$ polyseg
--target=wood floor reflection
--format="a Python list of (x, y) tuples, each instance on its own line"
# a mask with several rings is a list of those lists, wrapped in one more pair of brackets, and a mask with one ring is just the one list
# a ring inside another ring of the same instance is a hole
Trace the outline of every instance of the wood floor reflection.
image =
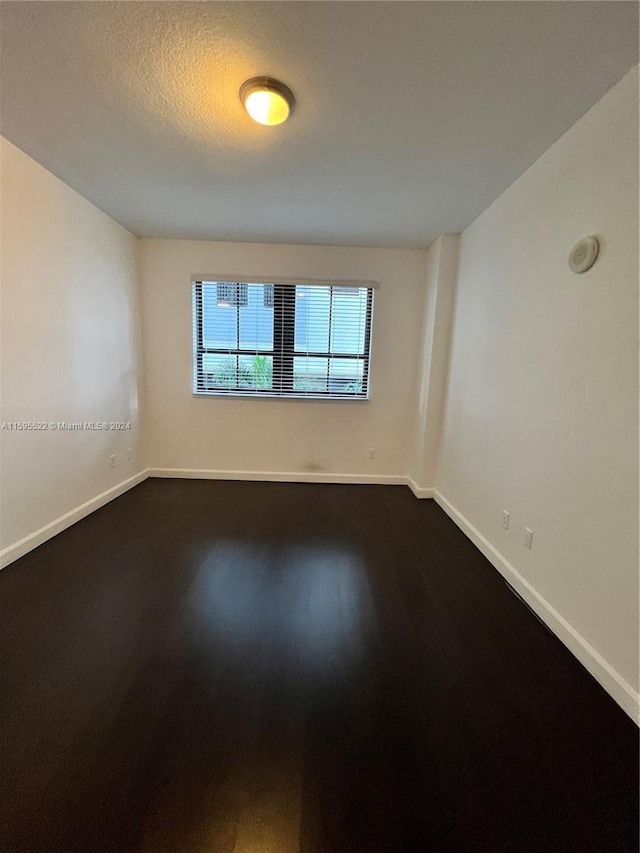
[(2, 656), (0, 847), (12, 853), (48, 851), (107, 853), (363, 853), (637, 851), (637, 729), (553, 635), (511, 593), (496, 572), (432, 501), (418, 501), (403, 487), (148, 480), (0, 573), (0, 636)]

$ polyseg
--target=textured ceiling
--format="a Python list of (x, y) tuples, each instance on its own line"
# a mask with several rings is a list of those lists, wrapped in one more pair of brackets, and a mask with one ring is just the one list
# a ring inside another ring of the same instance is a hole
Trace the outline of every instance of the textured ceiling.
[[(621, 77), (638, 59), (638, 6), (632, 2), (528, 2), (1, 2), (0, 133), (138, 235), (230, 240), (392, 246), (425, 246), (441, 232), (458, 231), (469, 223)], [(244, 114), (237, 88), (248, 77), (267, 74), (284, 80), (296, 93), (297, 105), (292, 120), (275, 129), (256, 125)]]

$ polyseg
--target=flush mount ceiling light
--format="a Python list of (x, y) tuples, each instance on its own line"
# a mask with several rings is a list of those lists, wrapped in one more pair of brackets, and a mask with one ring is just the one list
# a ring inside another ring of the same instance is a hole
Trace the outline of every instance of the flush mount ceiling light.
[(284, 84), (272, 78), (266, 77), (255, 77), (243, 82), (239, 92), (241, 101), (252, 119), (261, 124), (269, 126), (281, 124), (289, 117), (295, 106), (295, 99), (291, 90)]

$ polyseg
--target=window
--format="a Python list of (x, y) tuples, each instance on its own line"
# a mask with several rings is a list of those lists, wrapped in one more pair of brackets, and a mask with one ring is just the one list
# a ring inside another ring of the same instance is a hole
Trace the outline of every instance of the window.
[(232, 306), (245, 307), (248, 305), (248, 285), (244, 283), (217, 282), (216, 285), (216, 305), (222, 307)]
[(197, 280), (193, 282), (194, 388), (196, 394), (211, 395), (274, 396), (312, 398), (367, 399), (369, 387), (369, 361), (373, 299), (373, 284), (257, 283)]

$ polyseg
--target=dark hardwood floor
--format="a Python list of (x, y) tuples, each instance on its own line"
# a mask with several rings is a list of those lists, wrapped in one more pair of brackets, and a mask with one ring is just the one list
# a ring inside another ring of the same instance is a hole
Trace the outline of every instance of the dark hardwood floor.
[(433, 501), (419, 501), (404, 487), (149, 480), (0, 572), (1, 705), (0, 710), (0, 844), (3, 851), (191, 853), (428, 853), (477, 851), (609, 853), (638, 850), (638, 740), (636, 727), (552, 634), (513, 595), (498, 574)]

